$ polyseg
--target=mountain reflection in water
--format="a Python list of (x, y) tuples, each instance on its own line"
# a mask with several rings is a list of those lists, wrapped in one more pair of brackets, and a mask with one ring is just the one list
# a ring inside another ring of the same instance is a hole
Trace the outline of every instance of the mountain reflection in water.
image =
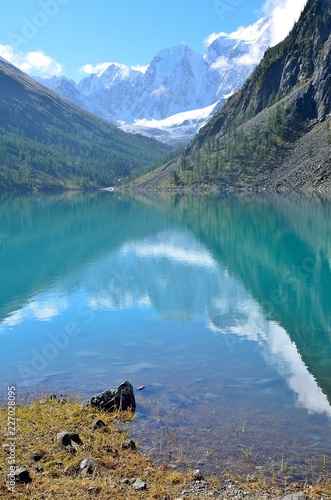
[[(314, 468), (321, 456), (329, 454), (331, 438), (331, 395), (330, 300), (331, 204), (325, 199), (264, 195), (253, 197), (193, 197), (183, 196), (135, 199), (107, 193), (94, 195), (2, 197), (0, 201), (1, 240), (0, 331), (3, 357), (0, 369), (3, 395), (7, 386), (15, 382), (22, 392), (42, 387), (78, 389), (83, 396), (115, 385), (127, 378), (135, 385), (147, 385), (144, 393), (138, 395), (137, 432), (142, 433), (142, 444), (153, 448), (152, 437), (166, 428), (173, 428), (187, 443), (189, 454), (192, 444), (212, 469), (221, 455), (226, 461), (235, 456), (238, 462), (243, 447), (257, 447), (258, 460), (267, 460), (272, 446), (275, 456), (285, 456), (289, 462), (304, 460)], [(163, 411), (161, 417), (152, 413), (146, 421), (145, 408), (150, 406), (156, 397)], [(233, 428), (243, 427), (251, 429), (234, 440)], [(229, 449), (219, 438), (228, 435)], [(212, 444), (214, 452), (206, 455), (204, 451)], [(203, 427), (209, 428), (209, 435), (202, 431)], [(304, 458), (297, 459), (300, 448)]]

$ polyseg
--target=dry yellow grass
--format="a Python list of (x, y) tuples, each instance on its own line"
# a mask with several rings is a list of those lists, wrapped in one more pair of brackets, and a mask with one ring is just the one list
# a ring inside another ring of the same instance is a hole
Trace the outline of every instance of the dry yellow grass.
[[(15, 440), (15, 450), (16, 466), (24, 467), (29, 471), (32, 481), (27, 484), (15, 483), (14, 493), (7, 490), (6, 480), (9, 470), (9, 464), (8, 407), (0, 407), (0, 429), (2, 445), (0, 449), (0, 498), (16, 498), (30, 500), (67, 499), (83, 499), (98, 498), (104, 500), (133, 499), (147, 499), (172, 500), (179, 497), (182, 490), (195, 485), (192, 473), (182, 473), (155, 466), (148, 457), (141, 455), (138, 450), (125, 449), (126, 433), (123, 429), (123, 423), (130, 421), (133, 417), (131, 412), (106, 413), (87, 406), (79, 400), (69, 399), (62, 401), (45, 396), (32, 402), (18, 405), (15, 412), (16, 431)], [(256, 481), (242, 481), (227, 477), (221, 479), (213, 477), (208, 479), (208, 489), (221, 491), (215, 498), (224, 498), (221, 493), (229, 482), (237, 489), (245, 489), (247, 499), (273, 498), (281, 493), (275, 485), (271, 485), (261, 478)], [(77, 445), (74, 452), (61, 448), (56, 441), (57, 434), (64, 431), (77, 432), (82, 441), (82, 445)], [(306, 490), (308, 498), (331, 498), (331, 485), (326, 476), (324, 483)], [(91, 474), (79, 471), (79, 465), (82, 460), (90, 457), (95, 461), (95, 469)], [(128, 482), (124, 482), (124, 479), (139, 478), (146, 483), (146, 490), (136, 492)], [(91, 427), (92, 423), (99, 418), (107, 425), (92, 432)], [(37, 461), (35, 456), (37, 451), (44, 452), (44, 456)], [(201, 495), (193, 498), (210, 498), (205, 490)]]
[[(9, 471), (8, 458), (8, 447), (5, 446), (8, 441), (7, 416), (7, 406), (0, 409), (1, 440), (3, 445), (0, 451), (0, 470), (3, 479), (0, 486), (0, 498), (13, 496), (24, 499), (34, 499), (38, 500), (56, 498), (85, 499), (97, 496), (103, 499), (142, 498), (160, 499), (174, 498), (176, 493), (188, 483), (189, 475), (167, 471), (152, 465), (148, 457), (144, 457), (137, 451), (130, 449), (122, 449), (127, 437), (118, 424), (120, 419), (122, 423), (133, 418), (131, 413), (112, 414), (98, 411), (78, 401), (70, 400), (63, 402), (48, 397), (16, 407), (16, 436), (15, 445), (16, 465), (27, 468), (33, 481), (25, 485), (16, 483), (14, 493), (9, 492), (5, 482)], [(69, 452), (58, 445), (56, 439), (57, 434), (64, 431), (76, 431), (84, 444), (76, 447), (76, 453)], [(147, 486), (146, 490), (140, 492), (121, 482), (124, 478), (136, 478), (143, 479)], [(96, 466), (92, 474), (85, 474), (79, 471), (79, 465), (82, 460), (89, 457), (94, 459)], [(93, 420), (102, 419), (108, 425), (92, 432), (91, 427)], [(33, 457), (36, 450), (45, 452), (45, 456), (36, 462)]]

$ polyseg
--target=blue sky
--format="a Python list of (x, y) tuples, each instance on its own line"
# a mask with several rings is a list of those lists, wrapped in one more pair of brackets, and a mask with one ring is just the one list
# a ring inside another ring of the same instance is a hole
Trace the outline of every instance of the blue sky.
[(77, 81), (84, 76), (80, 69), (84, 66), (107, 62), (117, 62), (133, 66), (148, 64), (160, 49), (184, 43), (199, 52), (204, 53), (204, 39), (212, 33), (231, 32), (242, 26), (248, 26), (264, 15), (273, 12), (278, 8), (288, 9), (304, 4), (305, 0), (132, 0), (119, 1), (115, 0), (19, 0), (2, 0), (0, 23), (0, 54), (30, 73), (48, 76), (62, 73)]

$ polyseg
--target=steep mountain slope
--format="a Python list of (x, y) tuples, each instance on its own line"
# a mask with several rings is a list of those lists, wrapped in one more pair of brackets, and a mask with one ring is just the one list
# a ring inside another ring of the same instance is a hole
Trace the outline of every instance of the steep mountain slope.
[(116, 182), (119, 177), (128, 176), (133, 169), (154, 162), (167, 152), (167, 148), (158, 142), (139, 136), (129, 135), (110, 124), (94, 117), (39, 84), (0, 57), (0, 189), (64, 187), (68, 188), (108, 186)]
[[(123, 129), (132, 131), (136, 128), (137, 132), (153, 137), (170, 144), (189, 141), (207, 120), (211, 115), (206, 116), (206, 110), (217, 103), (224, 104), (228, 96), (238, 90), (248, 78), (270, 43), (270, 19), (263, 18), (249, 28), (242, 28), (231, 34), (222, 33), (215, 38), (204, 55), (193, 51), (184, 44), (161, 50), (152, 60), (145, 73), (121, 64), (113, 63), (99, 75), (93, 74), (82, 80), (77, 84), (64, 78), (54, 78), (39, 81), (64, 97), (98, 116), (116, 124)], [(195, 110), (194, 121), (187, 127), (186, 119), (178, 121), (178, 114)], [(167, 126), (164, 121), (173, 116), (177, 117), (168, 121), (171, 125)]]
[(147, 187), (201, 187), (216, 186), (220, 189), (256, 188), (269, 189), (331, 189), (331, 134), (330, 130), (331, 96), (331, 5), (329, 0), (309, 0), (300, 18), (287, 38), (275, 47), (268, 49), (263, 59), (243, 88), (229, 99), (227, 103), (201, 131), (187, 148), (181, 157), (160, 171), (141, 180), (140, 185)]

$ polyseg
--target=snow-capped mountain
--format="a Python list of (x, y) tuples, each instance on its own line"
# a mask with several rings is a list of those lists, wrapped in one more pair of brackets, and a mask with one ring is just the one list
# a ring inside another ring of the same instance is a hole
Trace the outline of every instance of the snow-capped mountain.
[(84, 97), (90, 106), (89, 111), (96, 112), (100, 116), (108, 120), (115, 122), (122, 120), (126, 121), (131, 120), (132, 113), (130, 111), (139, 97), (143, 85), (144, 75), (140, 72), (122, 64), (113, 63), (99, 76), (92, 74), (88, 77), (80, 81), (77, 88)]
[(201, 54), (195, 52), (182, 43), (176, 47), (162, 50), (154, 57), (145, 74), (140, 94), (132, 110), (132, 119), (151, 119), (162, 120), (179, 112), (192, 110), (205, 107), (215, 102), (215, 82), (210, 71), (209, 65)]
[(221, 99), (230, 95), (239, 89), (250, 75), (255, 67), (260, 61), (265, 51), (269, 46), (271, 37), (270, 32), (271, 20), (267, 18), (262, 18), (253, 25), (246, 28), (240, 28), (231, 34), (221, 33), (214, 39), (208, 48), (204, 56), (211, 69), (217, 71), (221, 83), (220, 84), (217, 91), (217, 97)]
[(184, 44), (161, 50), (153, 59), (145, 72), (117, 63), (112, 63), (100, 74), (92, 74), (81, 80), (78, 84), (65, 78), (37, 79), (42, 83), (69, 100), (100, 117), (112, 122), (125, 130), (151, 136), (169, 144), (189, 141), (211, 116), (215, 107), (219, 108), (231, 94), (235, 92), (242, 86), (262, 57), (270, 42), (270, 19), (262, 18), (255, 24), (246, 28), (240, 28), (235, 32), (230, 34), (222, 33), (209, 37), (209, 45), (204, 55), (194, 51)]

